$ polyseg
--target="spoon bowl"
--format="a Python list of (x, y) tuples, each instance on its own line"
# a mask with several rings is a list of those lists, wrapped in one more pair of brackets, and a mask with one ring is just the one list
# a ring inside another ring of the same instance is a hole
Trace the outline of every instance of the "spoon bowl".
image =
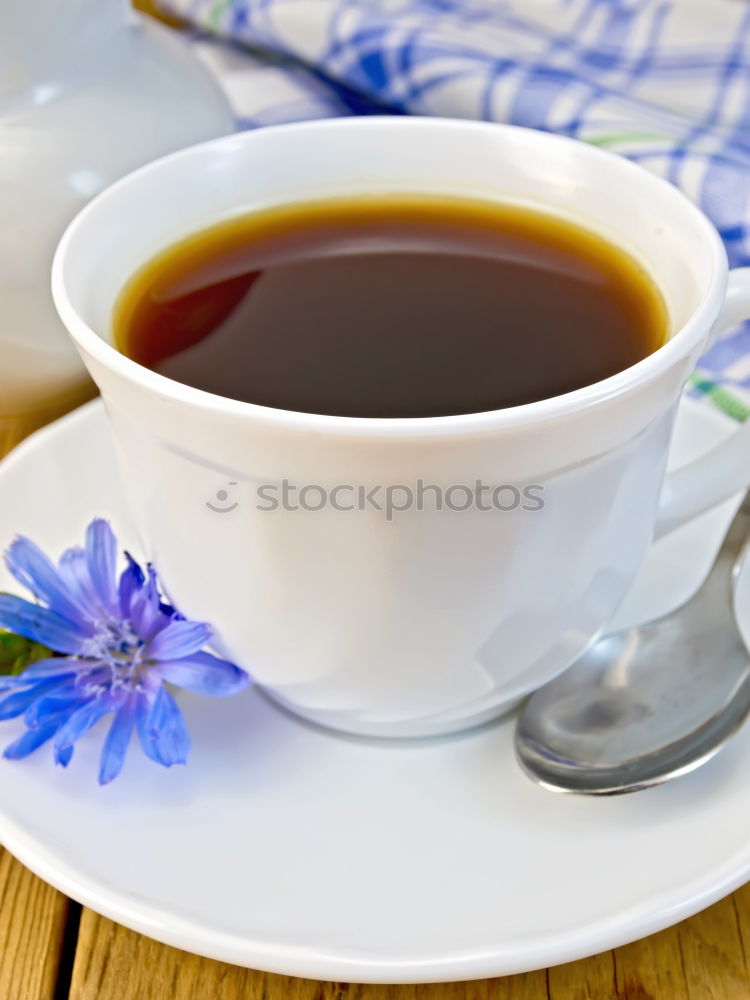
[(746, 499), (733, 521), (711, 573), (698, 593), (685, 605), (664, 618), (598, 639), (567, 671), (532, 695), (519, 716), (515, 740), (517, 757), (524, 771), (539, 784), (551, 790), (606, 795), (633, 791), (664, 782), (699, 767), (717, 753), (750, 714), (750, 662), (748, 629), (743, 636), (734, 606), (750, 607), (750, 504)]

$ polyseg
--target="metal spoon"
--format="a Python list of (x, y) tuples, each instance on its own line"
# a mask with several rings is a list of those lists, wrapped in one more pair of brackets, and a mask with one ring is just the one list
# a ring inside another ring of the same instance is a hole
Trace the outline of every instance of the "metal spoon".
[(741, 549), (750, 547), (750, 500), (747, 496), (733, 521), (710, 574), (699, 592), (684, 606), (657, 621), (598, 639), (567, 671), (533, 694), (522, 711), (516, 728), (516, 752), (522, 768), (535, 782), (551, 790), (607, 795), (628, 792), (664, 782), (695, 769), (714, 756), (750, 713), (750, 657), (735, 620), (733, 598), (739, 576), (750, 572), (750, 559), (737, 558)]

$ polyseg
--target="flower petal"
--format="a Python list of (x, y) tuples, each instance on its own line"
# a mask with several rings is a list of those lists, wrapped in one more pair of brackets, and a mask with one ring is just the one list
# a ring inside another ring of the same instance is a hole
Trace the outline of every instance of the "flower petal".
[(73, 746), (71, 745), (61, 748), (55, 750), (55, 762), (63, 767), (67, 767), (73, 755)]
[(45, 692), (41, 693), (27, 708), (24, 715), (24, 722), (30, 728), (36, 728), (47, 723), (53, 716), (60, 721), (68, 718), (86, 700), (86, 696), (77, 688), (74, 678), (69, 677), (60, 680), (58, 685)]
[(86, 624), (85, 610), (76, 601), (60, 575), (57, 568), (35, 543), (23, 536), (16, 538), (7, 551), (5, 557), (6, 565), (15, 578), (32, 592), (37, 599), (43, 601), (53, 611), (90, 632), (90, 627)]
[(88, 633), (83, 631), (79, 626), (56, 612), (11, 595), (0, 595), (0, 628), (4, 628), (33, 641), (41, 643), (57, 652), (70, 654), (79, 652)]
[(117, 541), (109, 523), (104, 519), (96, 518), (87, 526), (85, 549), (89, 574), (96, 593), (110, 614), (116, 615), (119, 610), (116, 573), (117, 551)]
[(18, 760), (26, 757), (53, 737), (58, 727), (58, 723), (50, 722), (39, 728), (26, 730), (20, 737), (6, 747), (2, 756), (10, 760)]
[(17, 690), (10, 694), (6, 694), (0, 701), (0, 721), (11, 719), (21, 715), (37, 699), (59, 684), (58, 677), (53, 679), (40, 681), (30, 687), (23, 690)]
[(197, 652), (208, 642), (212, 634), (211, 628), (207, 624), (183, 620), (173, 620), (164, 628), (159, 631), (147, 644), (143, 651), (145, 659), (169, 660), (182, 659), (188, 657)]
[(130, 741), (135, 720), (135, 700), (131, 697), (126, 699), (114, 718), (102, 749), (99, 776), (99, 784), (103, 785), (108, 783), (118, 776), (122, 768)]
[(95, 619), (102, 616), (105, 611), (104, 607), (96, 592), (90, 577), (85, 550), (80, 547), (73, 547), (66, 550), (61, 557), (58, 566), (58, 571), (67, 588), (78, 604), (83, 608), (90, 619)]
[(74, 674), (77, 670), (77, 659), (65, 657), (54, 657), (35, 661), (17, 676), (18, 681), (25, 683), (55, 676)]
[(118, 592), (120, 608), (120, 616), (124, 619), (130, 619), (132, 614), (132, 601), (134, 596), (141, 588), (145, 579), (143, 572), (140, 566), (126, 550), (125, 555), (128, 564), (121, 574), (118, 587)]
[(162, 763), (161, 762), (156, 752), (154, 741), (151, 736), (148, 729), (148, 722), (155, 695), (142, 693), (137, 696), (135, 711), (135, 719), (138, 736), (142, 748), (146, 756), (158, 763)]
[(59, 731), (55, 740), (56, 759), (57, 763), (63, 763), (62, 758), (66, 755), (75, 742), (99, 721), (106, 714), (112, 710), (111, 701), (106, 697), (93, 697), (70, 715)]
[(151, 638), (159, 627), (163, 626), (165, 620), (161, 613), (156, 574), (153, 567), (149, 565), (147, 578), (139, 590), (134, 596), (131, 602), (131, 623), (137, 635), (145, 642)]
[(223, 697), (232, 695), (244, 689), (251, 683), (250, 678), (245, 671), (228, 661), (218, 658), (207, 652), (197, 652), (188, 657), (161, 662), (155, 669), (164, 680), (191, 691), (214, 697)]
[(151, 705), (150, 711), (146, 717), (140, 704), (137, 718), (139, 735), (144, 751), (150, 758), (167, 767), (180, 763), (186, 763), (190, 748), (190, 740), (184, 720), (176, 702), (162, 685)]

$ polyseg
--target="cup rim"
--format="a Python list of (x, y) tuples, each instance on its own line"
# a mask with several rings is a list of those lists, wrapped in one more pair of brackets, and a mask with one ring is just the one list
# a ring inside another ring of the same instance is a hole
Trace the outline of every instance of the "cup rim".
[[(392, 438), (480, 434), (557, 419), (599, 405), (622, 395), (657, 377), (706, 338), (719, 313), (724, 297), (728, 272), (726, 252), (718, 232), (707, 216), (675, 186), (619, 155), (575, 139), (520, 126), (464, 119), (384, 115), (378, 116), (321, 119), (270, 126), (263, 129), (229, 134), (178, 150), (134, 170), (100, 192), (69, 223), (55, 251), (51, 275), (52, 295), (57, 310), (72, 339), (83, 353), (130, 382), (170, 400), (228, 416), (304, 432)], [(452, 132), (524, 133), (543, 145), (565, 144), (574, 155), (600, 160), (603, 167), (612, 162), (672, 198), (681, 200), (684, 210), (705, 233), (706, 264), (711, 270), (707, 292), (689, 319), (658, 349), (632, 365), (607, 378), (566, 393), (506, 408), (464, 414), (423, 417), (360, 417), (319, 414), (287, 410), (234, 399), (190, 386), (158, 373), (125, 356), (87, 324), (68, 296), (64, 271), (83, 224), (115, 192), (140, 181), (167, 165), (207, 152), (228, 153), (233, 145), (243, 147), (268, 131), (310, 133), (333, 129), (372, 131), (384, 128), (417, 132), (428, 129)]]

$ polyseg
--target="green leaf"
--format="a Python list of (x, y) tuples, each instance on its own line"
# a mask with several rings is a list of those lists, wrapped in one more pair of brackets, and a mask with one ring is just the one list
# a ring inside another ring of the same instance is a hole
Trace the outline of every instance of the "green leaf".
[(39, 660), (49, 658), (55, 655), (49, 648), (39, 643), (33, 643), (29, 643), (29, 653), (28, 662), (33, 663)]
[(19, 656), (26, 652), (28, 645), (28, 641), (20, 636), (5, 632), (0, 632), (0, 666), (13, 662)]
[(53, 652), (41, 644), (33, 642), (10, 632), (0, 631), (0, 675), (19, 675), (29, 664), (52, 656)]

